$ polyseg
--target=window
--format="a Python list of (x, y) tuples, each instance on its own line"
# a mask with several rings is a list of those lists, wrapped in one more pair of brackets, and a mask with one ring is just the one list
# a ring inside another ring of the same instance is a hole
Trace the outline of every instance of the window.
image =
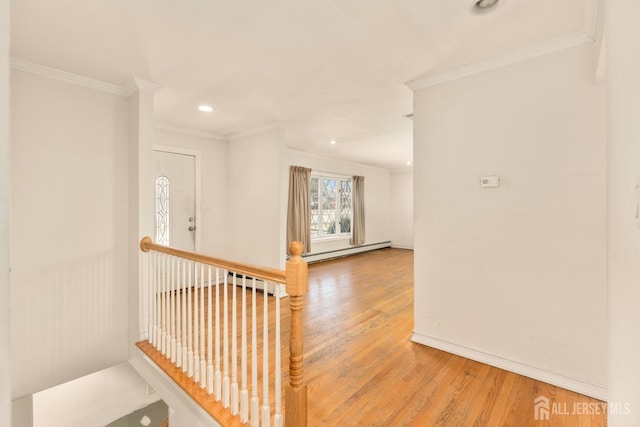
[(155, 240), (156, 243), (167, 246), (170, 244), (170, 211), (169, 207), (170, 189), (170, 184), (169, 179), (165, 176), (160, 176), (156, 179), (155, 202), (156, 219), (155, 223), (156, 227)]
[(338, 177), (315, 175), (311, 177), (311, 238), (315, 239), (334, 236), (350, 236), (351, 232), (352, 218), (352, 182), (351, 178)]

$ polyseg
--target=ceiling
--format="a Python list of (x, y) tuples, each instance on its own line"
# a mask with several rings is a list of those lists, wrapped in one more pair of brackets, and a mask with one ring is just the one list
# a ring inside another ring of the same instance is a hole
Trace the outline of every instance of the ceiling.
[[(392, 169), (401, 169), (412, 156), (412, 121), (402, 116), (412, 112), (412, 93), (403, 83), (425, 76), (437, 75), (459, 67), (577, 32), (593, 33), (597, 0), (504, 0), (493, 13), (479, 15), (471, 12), (472, 0), (91, 0), (12, 0), (12, 57), (124, 86), (135, 76), (162, 85), (155, 98), (155, 117), (159, 121), (233, 139), (232, 135), (278, 122), (287, 127), (287, 145), (292, 148)], [(203, 102), (214, 107), (212, 114), (198, 111), (196, 107)]]

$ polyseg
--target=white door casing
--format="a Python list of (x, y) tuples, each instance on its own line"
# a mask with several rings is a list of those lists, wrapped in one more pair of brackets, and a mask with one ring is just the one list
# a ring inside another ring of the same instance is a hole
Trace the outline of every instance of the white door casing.
[(200, 152), (165, 146), (154, 146), (153, 160), (154, 168), (154, 180), (161, 176), (166, 176), (170, 181), (169, 200), (169, 224), (170, 246), (191, 251), (199, 251), (201, 230), (199, 226), (200, 212)]

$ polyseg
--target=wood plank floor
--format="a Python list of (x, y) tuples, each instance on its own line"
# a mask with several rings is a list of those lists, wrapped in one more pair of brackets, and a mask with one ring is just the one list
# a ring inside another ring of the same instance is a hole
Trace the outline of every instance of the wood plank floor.
[(309, 389), (309, 425), (314, 426), (515, 426), (606, 426), (606, 416), (570, 415), (552, 414), (549, 421), (535, 421), (534, 416), (534, 398), (544, 395), (571, 411), (575, 404), (597, 404), (597, 400), (493, 367), (411, 342), (410, 338), (413, 326), (413, 252), (399, 249), (385, 249), (361, 255), (315, 264), (310, 267), (310, 291), (306, 299), (304, 316), (305, 322), (306, 367), (305, 376)]
[[(534, 420), (534, 399), (542, 394), (571, 412), (575, 405), (602, 404), (597, 400), (493, 367), (411, 342), (410, 338), (413, 326), (413, 251), (397, 249), (384, 249), (364, 254), (310, 265), (309, 288), (303, 313), (305, 348), (305, 382), (308, 386), (308, 426), (479, 426), (502, 426), (515, 427), (538, 426), (606, 426), (606, 415), (552, 415), (549, 421)], [(221, 406), (196, 388), (191, 386), (191, 392), (213, 414), (219, 414)], [(288, 327), (282, 329), (283, 343), (283, 358), (288, 357)], [(171, 376), (181, 377), (178, 370), (165, 363), (164, 370)], [(288, 300), (283, 298), (283, 323), (288, 324)], [(141, 348), (155, 360), (159, 354), (142, 343)], [(238, 425), (237, 420), (224, 416), (224, 425)], [(286, 374), (282, 382), (289, 382)]]

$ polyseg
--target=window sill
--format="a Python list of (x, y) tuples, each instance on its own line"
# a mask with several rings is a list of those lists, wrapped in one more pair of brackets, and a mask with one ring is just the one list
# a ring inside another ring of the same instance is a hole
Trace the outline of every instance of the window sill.
[(318, 243), (334, 241), (346, 240), (350, 240), (351, 239), (351, 235), (338, 235), (336, 236), (326, 236), (314, 238), (311, 239), (311, 243)]

